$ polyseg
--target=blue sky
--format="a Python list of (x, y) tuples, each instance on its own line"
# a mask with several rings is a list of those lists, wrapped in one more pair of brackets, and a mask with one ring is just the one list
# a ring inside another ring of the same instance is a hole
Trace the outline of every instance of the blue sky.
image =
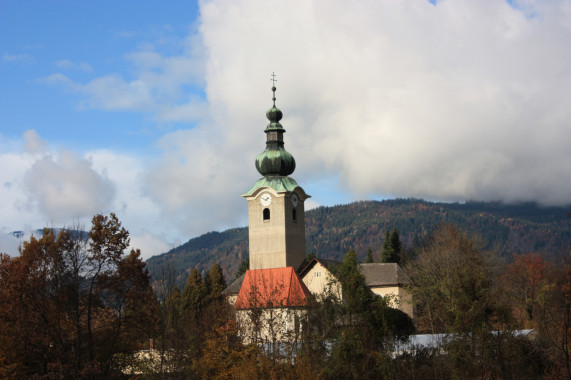
[(355, 3), (333, 0), (279, 1), (275, 0), (143, 1), (0, 1), (0, 233), (0, 250), (14, 253), (17, 243), (5, 236), (11, 231), (88, 222), (93, 213), (115, 211), (146, 258), (203, 233), (246, 224), (246, 201), (239, 197), (259, 178), (252, 161), (264, 148), (265, 111), (271, 104), (270, 73), (277, 73), (277, 105), (284, 111), (285, 143), (298, 162), (294, 177), (312, 197), (308, 206), (343, 204), (354, 200), (412, 197), (446, 201), (497, 200), (508, 202), (535, 201), (545, 204), (568, 205), (571, 192), (570, 108), (568, 90), (571, 86), (571, 1), (476, 1), (460, 0), (384, 2), (365, 0)]
[[(81, 100), (72, 91), (58, 91), (44, 82), (46, 78), (56, 73), (64, 73), (75, 81), (86, 82), (104, 74), (114, 73), (128, 80), (136, 75), (125, 56), (126, 53), (139, 50), (142, 44), (153, 43), (156, 50), (164, 54), (178, 54), (182, 48), (180, 42), (192, 29), (197, 17), (198, 7), (196, 3), (183, 1), (172, 1), (166, 6), (158, 1), (58, 1), (54, 2), (36, 1), (1, 1), (1, 33), (0, 46), (4, 57), (0, 73), (3, 90), (1, 109), (2, 131), (5, 138), (20, 138), (23, 128), (34, 129), (46, 140), (66, 146), (73, 145), (82, 150), (102, 147), (140, 151), (143, 146), (149, 147), (164, 132), (182, 126), (170, 123), (158, 125), (148, 113), (127, 111), (109, 113), (91, 109), (82, 109)], [(198, 95), (203, 95), (201, 86), (187, 89)]]

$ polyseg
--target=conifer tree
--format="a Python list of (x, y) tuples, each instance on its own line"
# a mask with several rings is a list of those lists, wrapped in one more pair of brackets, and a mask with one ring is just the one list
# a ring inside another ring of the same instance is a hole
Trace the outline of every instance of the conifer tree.
[(342, 284), (343, 298), (346, 305), (350, 312), (359, 312), (366, 308), (373, 298), (373, 294), (366, 284), (365, 278), (360, 272), (358, 268), (359, 263), (355, 252), (352, 250), (347, 253), (342, 262), (337, 269), (338, 275)]
[(183, 314), (187, 313), (189, 311), (197, 311), (204, 305), (205, 297), (207, 293), (205, 284), (200, 273), (195, 267), (191, 272), (188, 278), (185, 286), (182, 293), (180, 307)]
[(390, 234), (388, 230), (385, 232), (385, 236), (383, 245), (382, 254), (381, 253), (383, 263), (400, 263), (400, 256), (402, 249), (402, 245), (396, 226)]
[(206, 277), (206, 290), (208, 294), (208, 302), (211, 302), (220, 298), (222, 291), (226, 288), (226, 284), (222, 269), (218, 263), (215, 263), (210, 269)]
[(241, 263), (237, 271), (235, 278), (236, 279), (243, 275), (249, 268), (249, 257), (246, 257)]
[(366, 261), (366, 263), (373, 263), (374, 261), (372, 255), (372, 251), (370, 247), (368, 247)]
[(178, 288), (175, 285), (165, 303), (165, 307), (166, 319), (167, 330), (177, 330), (180, 316), (180, 309), (181, 295)]

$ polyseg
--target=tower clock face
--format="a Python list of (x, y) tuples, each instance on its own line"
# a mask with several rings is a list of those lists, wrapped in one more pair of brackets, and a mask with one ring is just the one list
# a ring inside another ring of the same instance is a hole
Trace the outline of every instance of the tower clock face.
[(272, 198), (270, 194), (268, 193), (263, 193), (261, 196), (260, 201), (262, 206), (266, 207), (270, 205), (272, 201)]
[(291, 196), (291, 202), (294, 208), (295, 207), (296, 207), (298, 203), (299, 200), (297, 194), (293, 193)]

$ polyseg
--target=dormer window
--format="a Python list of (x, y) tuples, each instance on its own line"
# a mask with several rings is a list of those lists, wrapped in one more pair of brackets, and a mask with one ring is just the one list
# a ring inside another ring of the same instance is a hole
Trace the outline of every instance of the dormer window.
[(270, 212), (269, 208), (264, 208), (263, 213), (263, 220), (270, 220)]

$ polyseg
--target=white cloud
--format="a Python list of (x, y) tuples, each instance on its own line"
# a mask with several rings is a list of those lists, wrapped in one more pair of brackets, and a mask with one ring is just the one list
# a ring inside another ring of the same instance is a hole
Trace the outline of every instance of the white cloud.
[(159, 146), (164, 152), (163, 158), (151, 166), (145, 179), (145, 191), (162, 209), (168, 220), (179, 230), (190, 236), (216, 229), (244, 224), (247, 216), (245, 202), (238, 196), (247, 191), (256, 177), (251, 175), (240, 176), (236, 173), (245, 173), (250, 165), (252, 156), (244, 155), (238, 143), (234, 145), (232, 137), (237, 133), (230, 130), (226, 131), (226, 135), (213, 133), (207, 130), (197, 129), (186, 131), (180, 131), (169, 134), (159, 142)]
[(55, 62), (55, 64), (58, 68), (72, 70), (76, 70), (83, 71), (89, 73), (93, 71), (92, 67), (86, 62), (77, 62), (77, 63), (70, 60), (64, 59), (63, 60), (59, 60)]
[[(142, 44), (140, 50), (125, 55), (125, 60), (133, 67), (133, 72), (129, 79), (119, 73), (112, 73), (97, 77), (85, 83), (79, 83), (60, 73), (55, 73), (43, 79), (46, 83), (63, 86), (65, 89), (82, 95), (81, 108), (98, 109), (113, 111), (128, 111), (154, 114), (158, 122), (194, 122), (207, 117), (205, 100), (196, 95), (186, 94), (187, 87), (204, 87), (204, 68), (203, 49), (200, 38), (193, 34), (178, 43), (179, 55), (165, 56), (158, 53), (154, 44)], [(92, 70), (86, 62), (77, 64), (68, 60), (62, 60), (55, 63), (59, 68)]]
[[(245, 130), (263, 127), (259, 117), (247, 119), (262, 109), (257, 99), (268, 95), (268, 72), (278, 72), (278, 105), (283, 109), (287, 148), (296, 156), (299, 169), (296, 175), (307, 178), (325, 173), (339, 173), (340, 181), (358, 197), (373, 194), (426, 197), (432, 199), (535, 200), (545, 203), (565, 203), (571, 193), (571, 181), (566, 173), (571, 165), (569, 120), (571, 115), (566, 99), (571, 83), (571, 51), (566, 47), (571, 37), (568, 19), (571, 13), (568, 3), (559, 1), (532, 3), (533, 17), (502, 2), (443, 1), (434, 6), (426, 1), (394, 2), (363, 1), (357, 5), (344, 2), (311, 2), (212, 1), (203, 4), (201, 30), (208, 53), (207, 92), (213, 106), (228, 110), (227, 117), (218, 128), (221, 135), (234, 128)], [(244, 114), (247, 122), (239, 124), (232, 120)]]
[(124, 227), (131, 233), (131, 246), (141, 249), (143, 257), (147, 258), (153, 255), (163, 253), (172, 248), (173, 244), (181, 242), (180, 230), (176, 228), (176, 222), (161, 214), (161, 210), (158, 204), (148, 197), (143, 190), (146, 170), (146, 162), (142, 157), (108, 150), (99, 150), (86, 153), (87, 158), (93, 163), (93, 169), (98, 172), (105, 173), (107, 178), (112, 182), (115, 188), (115, 201), (109, 206), (109, 210), (115, 212)]
[(33, 129), (24, 133), (21, 141), (11, 141), (0, 138), (0, 165), (3, 169), (0, 173), (0, 251), (17, 256), (20, 240), (9, 234), (15, 230), (27, 231), (24, 240), (28, 240), (31, 230), (48, 226), (60, 227), (78, 225), (90, 229), (89, 221), (95, 213), (114, 212), (131, 235), (131, 247), (140, 248), (145, 258), (164, 252), (182, 241), (179, 234), (169, 221), (161, 216), (159, 207), (141, 192), (145, 164), (144, 157), (104, 150), (91, 151), (82, 155), (64, 150), (56, 153)]
[(20, 239), (16, 238), (16, 237), (8, 233), (4, 232), (0, 232), (0, 253), (7, 254), (11, 256), (17, 256), (19, 253), (19, 248), (21, 243)]
[(28, 130), (23, 133), (24, 144), (24, 148), (25, 152), (33, 154), (36, 153), (42, 153), (48, 144), (39, 136), (35, 130)]
[(165, 253), (175, 246), (166, 242), (163, 236), (157, 235), (152, 233), (148, 231), (142, 231), (142, 233), (135, 235), (131, 233), (131, 241), (130, 248), (140, 248), (143, 259), (147, 259), (154, 255)]
[(24, 54), (4, 54), (2, 58), (3, 61), (6, 62), (11, 62), (24, 61), (28, 59), (29, 57), (28, 55)]
[(312, 199), (310, 198), (306, 200), (304, 206), (306, 211), (320, 207), (321, 205)]
[[(24, 153), (24, 145), (30, 145), (21, 141), (7, 140), (0, 135), (0, 175), (0, 233), (7, 233), (17, 230), (24, 230), (26, 225), (48, 225), (43, 223), (50, 222), (32, 210), (29, 204), (27, 195), (24, 189), (23, 178), (25, 173), (33, 164), (38, 157), (38, 153)], [(32, 131), (28, 131), (24, 133), (29, 137), (38, 136)]]
[(73, 220), (92, 216), (93, 214), (107, 211), (114, 197), (114, 186), (105, 176), (93, 170), (91, 162), (79, 156), (75, 153), (62, 149), (57, 158), (49, 154), (37, 160), (26, 172), (24, 178), (24, 185), (29, 194), (29, 200), (34, 205), (50, 220), (56, 223), (68, 223)]

